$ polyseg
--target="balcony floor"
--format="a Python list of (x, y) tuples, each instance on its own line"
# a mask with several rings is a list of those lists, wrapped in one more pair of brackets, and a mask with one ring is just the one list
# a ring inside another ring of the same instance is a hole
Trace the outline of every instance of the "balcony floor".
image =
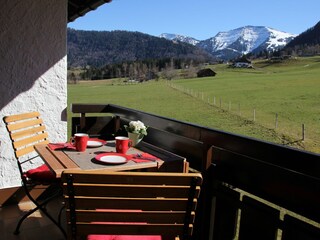
[[(18, 235), (14, 235), (13, 233), (20, 218), (27, 211), (34, 206), (32, 202), (24, 202), (17, 205), (12, 205), (2, 206), (0, 209), (0, 239), (11, 240), (36, 240), (40, 239), (55, 240), (64, 240), (65, 238), (61, 232), (46, 216), (42, 216), (41, 212), (37, 211), (24, 220), (20, 228), (20, 232)], [(47, 206), (47, 210), (52, 216), (56, 218), (62, 205), (62, 197), (50, 202)], [(64, 213), (62, 217), (62, 222), (65, 223)]]

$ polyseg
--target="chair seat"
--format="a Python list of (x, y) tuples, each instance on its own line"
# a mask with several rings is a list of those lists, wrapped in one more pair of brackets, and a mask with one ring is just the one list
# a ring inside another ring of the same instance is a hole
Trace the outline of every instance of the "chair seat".
[(36, 168), (28, 170), (25, 174), (26, 177), (33, 180), (41, 182), (51, 182), (56, 179), (55, 173), (50, 170), (46, 164), (44, 164)]
[(160, 240), (163, 238), (160, 236), (149, 236), (131, 235), (89, 235), (87, 238), (87, 240)]
[[(5, 122), (12, 144), (14, 153), (18, 166), (23, 188), (27, 196), (35, 205), (35, 207), (26, 212), (20, 219), (17, 224), (14, 234), (19, 234), (20, 230), (20, 227), (24, 220), (29, 219), (28, 217), (36, 211), (41, 210), (41, 216), (46, 216), (53, 224), (57, 226), (64, 236), (66, 236), (65, 230), (60, 226), (60, 222), (56, 221), (54, 217), (49, 214), (45, 207), (50, 201), (55, 199), (59, 195), (61, 194), (61, 189), (60, 185), (57, 185), (59, 179), (57, 179), (55, 173), (51, 172), (47, 165), (44, 164), (36, 168), (27, 171), (23, 171), (25, 163), (29, 163), (33, 159), (40, 156), (36, 154), (34, 146), (37, 144), (49, 144), (48, 135), (45, 125), (40, 116), (40, 112), (27, 112), (25, 113), (12, 115), (3, 117), (3, 121)], [(38, 185), (46, 185), (46, 189), (41, 195), (36, 197), (30, 192)]]
[(73, 170), (66, 170), (62, 172), (61, 179), (63, 188), (64, 198), (66, 202), (66, 216), (69, 239), (76, 239), (84, 237), (88, 240), (149, 240), (178, 239), (180, 235), (185, 239), (191, 239), (197, 203), (201, 188), (202, 180), (202, 175), (199, 173), (175, 173), (153, 172), (114, 172), (109, 170), (99, 171)]

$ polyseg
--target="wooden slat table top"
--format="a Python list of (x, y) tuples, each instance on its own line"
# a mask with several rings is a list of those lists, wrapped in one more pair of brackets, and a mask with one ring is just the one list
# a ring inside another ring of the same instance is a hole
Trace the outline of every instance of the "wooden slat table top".
[(37, 144), (39, 145), (35, 145), (35, 149), (41, 157), (44, 160), (51, 170), (55, 172), (57, 178), (60, 178), (63, 171), (67, 169), (80, 169), (78, 165), (73, 162), (66, 154), (61, 151), (53, 151), (49, 148), (47, 144)]
[(143, 162), (137, 163), (131, 160), (124, 164), (118, 165), (109, 165), (99, 164), (94, 161), (93, 160), (96, 155), (105, 152), (115, 152), (114, 142), (110, 141), (104, 146), (97, 148), (87, 148), (86, 152), (79, 152), (72, 150), (51, 150), (47, 144), (40, 144), (35, 146), (35, 149), (52, 171), (53, 170), (56, 174), (57, 178), (60, 178), (63, 171), (67, 169), (79, 169), (91, 171), (107, 170), (114, 171), (123, 171), (143, 169), (159, 169), (163, 163), (171, 158), (180, 161), (185, 161), (185, 159), (172, 153), (159, 149), (156, 150), (160, 153), (155, 154), (154, 147), (142, 144), (142, 151), (136, 148), (130, 148), (126, 154), (133, 154), (147, 152), (161, 159), (162, 160), (157, 161), (153, 161)]
[[(78, 165), (81, 169), (86, 170), (98, 170), (107, 169), (111, 171), (120, 171), (133, 170), (147, 168), (157, 168), (164, 162), (161, 160), (154, 162), (152, 161), (137, 163), (131, 160), (124, 164), (116, 165), (110, 165), (100, 164), (95, 161), (95, 156), (101, 153), (116, 153), (115, 146), (115, 141), (108, 141), (106, 145), (96, 148), (87, 148), (86, 152), (81, 152), (65, 150), (63, 152)], [(140, 153), (144, 153), (136, 148), (131, 147), (126, 154), (128, 155)]]

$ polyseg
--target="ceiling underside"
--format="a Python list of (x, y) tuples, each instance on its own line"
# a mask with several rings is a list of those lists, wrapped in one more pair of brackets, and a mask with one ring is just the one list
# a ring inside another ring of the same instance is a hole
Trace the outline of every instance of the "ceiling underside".
[(113, 0), (68, 0), (68, 22), (72, 22), (73, 21), (77, 18), (83, 16), (88, 12), (95, 9), (104, 4), (107, 3), (111, 2)]

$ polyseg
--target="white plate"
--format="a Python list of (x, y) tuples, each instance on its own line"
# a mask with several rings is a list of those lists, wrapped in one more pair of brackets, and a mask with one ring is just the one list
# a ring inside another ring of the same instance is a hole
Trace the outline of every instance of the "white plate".
[(87, 147), (99, 147), (103, 145), (103, 143), (99, 141), (95, 141), (89, 140), (87, 143)]
[(130, 158), (128, 155), (117, 153), (103, 153), (101, 154), (100, 154), (95, 157), (96, 161), (100, 162), (102, 164), (123, 164), (127, 162)]
[(119, 156), (110, 155), (108, 156), (104, 156), (100, 158), (100, 161), (105, 163), (112, 164), (122, 164), (127, 162), (127, 159), (125, 157)]

